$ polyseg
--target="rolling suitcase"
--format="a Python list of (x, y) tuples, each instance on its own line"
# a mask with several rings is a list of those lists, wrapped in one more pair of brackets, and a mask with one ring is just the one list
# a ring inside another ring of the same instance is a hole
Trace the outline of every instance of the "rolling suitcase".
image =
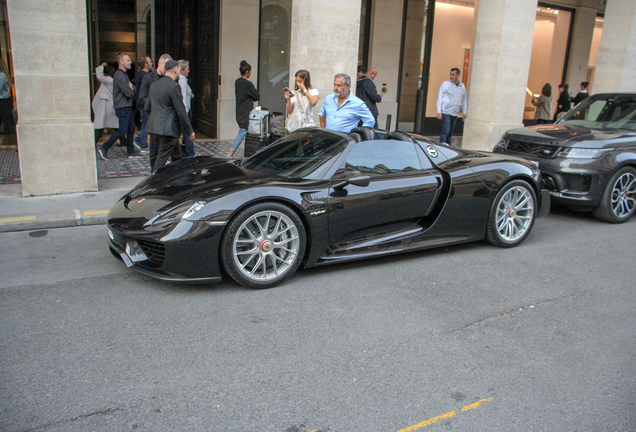
[(253, 136), (248, 134), (245, 139), (245, 145), (244, 156), (248, 157), (253, 155), (263, 148), (270, 144), (270, 138), (261, 138)]

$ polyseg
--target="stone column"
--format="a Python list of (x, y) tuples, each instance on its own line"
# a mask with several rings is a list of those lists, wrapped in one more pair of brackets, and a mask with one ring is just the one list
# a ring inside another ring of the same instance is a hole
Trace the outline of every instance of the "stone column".
[(97, 175), (93, 125), (90, 118), (91, 102), (88, 68), (87, 12), (85, 0), (8, 0), (7, 4), (13, 59), (19, 120), (17, 130), (23, 196), (71, 193), (97, 190)]
[(566, 75), (566, 81), (569, 85), (569, 91), (572, 95), (576, 95), (579, 91), (581, 82), (586, 81), (592, 42), (594, 32), (597, 9), (580, 7), (576, 9), (568, 63), (568, 69)]
[(511, 0), (479, 0), (477, 14), (478, 14), (468, 100), (468, 116), (464, 128), (462, 147), (477, 150), (491, 150), (506, 130), (522, 126), (526, 86), (528, 78), (536, 12), (536, 3)]
[(632, 0), (609, 0), (607, 4), (595, 76), (593, 93), (636, 91), (636, 3)]
[(351, 77), (352, 81), (351, 91), (355, 92), (359, 39), (361, 0), (356, 0), (294, 0), (292, 11), (292, 23), (290, 53), (290, 87), (293, 87), (295, 72), (300, 69), (307, 69), (311, 75), (312, 86), (318, 89), (320, 97), (315, 110), (316, 122), (318, 122), (318, 112), (326, 96), (333, 93), (333, 82), (335, 73), (346, 73)]
[[(400, 65), (400, 52), (398, 48), (401, 42), (402, 28), (403, 5), (391, 0), (375, 0), (373, 4), (370, 50), (368, 67), (376, 67), (378, 74), (374, 82), (378, 91), (382, 95), (382, 102), (377, 104), (379, 112), (378, 123), (379, 127), (385, 129), (388, 114), (392, 115), (391, 129), (395, 130), (398, 124), (397, 111), (398, 84)], [(387, 92), (382, 93), (382, 83), (387, 83)], [(417, 62), (419, 64), (419, 57)]]
[(222, 140), (231, 140), (235, 138), (239, 129), (236, 121), (235, 80), (240, 77), (239, 68), (241, 60), (246, 60), (252, 67), (252, 74), (250, 79), (257, 88), (258, 66), (259, 24), (260, 11), (259, 0), (221, 0), (221, 17), (219, 70), (221, 77), (219, 92), (218, 118), (218, 138)]

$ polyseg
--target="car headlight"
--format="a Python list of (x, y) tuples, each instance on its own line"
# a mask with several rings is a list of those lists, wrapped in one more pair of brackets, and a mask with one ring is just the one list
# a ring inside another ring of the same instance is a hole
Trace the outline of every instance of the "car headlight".
[(163, 213), (150, 221), (148, 222), (154, 226), (159, 226), (177, 222), (184, 220), (190, 217), (206, 205), (206, 201), (198, 201), (188, 206), (189, 203), (182, 204)]
[(206, 205), (206, 201), (197, 201), (181, 216), (181, 220), (186, 219), (194, 214)]
[(575, 158), (586, 159), (599, 158), (605, 153), (615, 149), (597, 149), (575, 148), (566, 148), (560, 152), (557, 156), (560, 157)]

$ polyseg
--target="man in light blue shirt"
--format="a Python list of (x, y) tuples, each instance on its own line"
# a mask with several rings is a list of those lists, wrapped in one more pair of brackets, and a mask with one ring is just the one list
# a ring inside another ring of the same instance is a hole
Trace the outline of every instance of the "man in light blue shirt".
[(348, 134), (353, 129), (357, 127), (361, 120), (364, 126), (373, 127), (375, 123), (375, 119), (364, 102), (350, 92), (351, 78), (343, 73), (335, 75), (334, 82), (334, 94), (327, 96), (322, 106), (319, 115), (320, 123), (320, 127)]

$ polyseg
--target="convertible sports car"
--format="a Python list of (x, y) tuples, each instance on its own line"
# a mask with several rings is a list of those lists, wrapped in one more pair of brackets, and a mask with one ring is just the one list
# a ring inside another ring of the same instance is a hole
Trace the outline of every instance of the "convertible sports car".
[(313, 128), (296, 131), (246, 159), (202, 157), (189, 158), (170, 164), (144, 180), (114, 205), (108, 216), (109, 244), (112, 252), (134, 270), (168, 281), (208, 282), (221, 281), (222, 271), (240, 284), (254, 288), (271, 287), (290, 277), (301, 264), (306, 267), (485, 239), (501, 247), (515, 247), (529, 235), (536, 217), (549, 212), (549, 194), (540, 188), (540, 172), (534, 164), (515, 157), (468, 151), (433, 143), (420, 136), (362, 128), (354, 129), (350, 135)]
[(562, 117), (556, 124), (541, 125), (507, 131), (495, 148), (493, 152), (515, 155), (537, 162), (542, 173), (545, 185), (550, 190), (553, 202), (562, 204), (574, 209), (592, 211), (595, 218), (612, 223), (626, 222), (636, 212), (636, 93), (609, 93), (590, 96)]

